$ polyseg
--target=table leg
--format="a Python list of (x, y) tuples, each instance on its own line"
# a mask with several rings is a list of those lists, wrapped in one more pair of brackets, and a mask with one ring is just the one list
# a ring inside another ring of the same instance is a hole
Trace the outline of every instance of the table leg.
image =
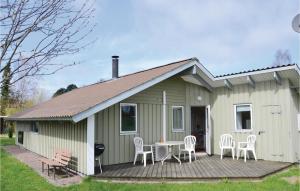
[(164, 161), (171, 156), (172, 156), (172, 154), (168, 152), (167, 156), (161, 161), (162, 163), (163, 166)]

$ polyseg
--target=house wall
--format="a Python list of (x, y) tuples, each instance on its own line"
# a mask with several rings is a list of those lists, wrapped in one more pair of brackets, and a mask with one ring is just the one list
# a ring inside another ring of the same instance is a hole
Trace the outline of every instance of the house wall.
[(297, 115), (300, 114), (300, 94), (294, 89), (289, 89), (288, 93), (290, 97), (290, 103), (291, 121), (291, 127), (292, 145), (292, 151), (291, 155), (294, 157), (294, 161), (296, 161), (300, 162), (300, 131), (298, 125), (298, 120)]
[[(95, 141), (104, 144), (106, 147), (105, 151), (102, 156), (102, 161), (104, 165), (132, 162), (134, 157), (134, 150), (133, 139), (135, 136), (139, 136), (143, 138), (145, 144), (154, 144), (155, 142), (159, 142), (162, 136), (162, 92), (166, 90), (167, 104), (167, 140), (183, 140), (186, 135), (190, 134), (190, 106), (202, 105), (203, 106), (209, 104), (209, 93), (203, 87), (185, 82), (180, 77), (173, 77), (151, 87), (121, 102), (124, 103), (137, 103), (137, 117), (138, 121), (137, 134), (131, 135), (120, 135), (120, 119), (119, 121), (120, 103), (116, 104), (102, 111), (98, 112), (95, 116), (95, 122), (96, 126), (95, 131)], [(176, 106), (184, 106), (185, 111), (184, 114), (184, 122), (185, 124), (183, 132), (172, 132), (172, 106)], [(198, 96), (202, 97), (201, 101), (196, 100)]]
[[(246, 84), (234, 86), (232, 91), (224, 87), (216, 88), (213, 95), (213, 103), (211, 113), (212, 117), (213, 133), (214, 154), (220, 154), (219, 144), (220, 134), (229, 133), (233, 135), (236, 142), (242, 141), (246, 141), (246, 137), (251, 134), (255, 134), (257, 136), (256, 149), (256, 154), (259, 159), (278, 161), (295, 162), (294, 146), (297, 135), (299, 140), (299, 133), (296, 135), (292, 135), (295, 133), (294, 120), (296, 101), (291, 102), (291, 95), (288, 80), (283, 80), (281, 85), (276, 84), (275, 81), (268, 81), (257, 83), (255, 89)], [(248, 103), (252, 104), (252, 123), (253, 130), (252, 132), (244, 133), (235, 132), (234, 109), (234, 104), (240, 104), (243, 103)], [(264, 132), (259, 135), (259, 131), (263, 131)]]
[(31, 131), (31, 122), (16, 122), (16, 135), (18, 135), (18, 131), (24, 131), (23, 147), (29, 150), (45, 157), (50, 158), (54, 157), (55, 150), (60, 149), (66, 149), (70, 151), (72, 155), (71, 168), (86, 175), (86, 138), (87, 140), (86, 134), (87, 122), (88, 121), (84, 120), (75, 124), (68, 122), (50, 122), (42, 121), (37, 123), (37, 126), (40, 132), (36, 133)]

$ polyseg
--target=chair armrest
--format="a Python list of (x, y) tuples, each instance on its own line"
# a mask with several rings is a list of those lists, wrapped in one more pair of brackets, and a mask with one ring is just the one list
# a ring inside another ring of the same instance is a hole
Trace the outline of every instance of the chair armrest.
[(244, 148), (242, 146), (243, 144), (247, 145), (247, 142), (238, 142), (238, 148)]

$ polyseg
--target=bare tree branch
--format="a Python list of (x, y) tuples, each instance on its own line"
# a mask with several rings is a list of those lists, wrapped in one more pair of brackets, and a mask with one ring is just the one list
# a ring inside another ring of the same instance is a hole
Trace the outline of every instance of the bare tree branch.
[[(26, 77), (40, 75), (50, 75), (66, 67), (75, 65), (67, 63), (54, 64), (50, 62), (55, 58), (62, 55), (75, 54), (93, 42), (85, 40), (95, 27), (93, 20), (94, 14), (94, 3), (89, 0), (80, 1), (78, 0), (0, 0), (0, 25), (1, 29), (0, 36), (0, 45), (1, 49), (0, 60), (0, 74), (3, 73), (6, 67), (11, 67), (11, 71), (10, 75), (11, 81), (11, 85)], [(2, 86), (3, 79), (0, 81)]]

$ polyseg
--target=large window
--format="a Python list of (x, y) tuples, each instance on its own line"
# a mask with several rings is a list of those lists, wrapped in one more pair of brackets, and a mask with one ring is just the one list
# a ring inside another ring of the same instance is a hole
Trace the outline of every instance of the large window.
[(184, 129), (184, 111), (183, 113), (184, 107), (182, 106), (173, 106), (172, 109), (172, 128), (173, 132), (183, 131)]
[(242, 104), (238, 105), (235, 105), (235, 130), (238, 131), (251, 131), (252, 129), (252, 109), (250, 104)]
[(120, 103), (120, 132), (121, 134), (125, 134), (136, 133), (137, 131), (137, 105), (135, 104)]

